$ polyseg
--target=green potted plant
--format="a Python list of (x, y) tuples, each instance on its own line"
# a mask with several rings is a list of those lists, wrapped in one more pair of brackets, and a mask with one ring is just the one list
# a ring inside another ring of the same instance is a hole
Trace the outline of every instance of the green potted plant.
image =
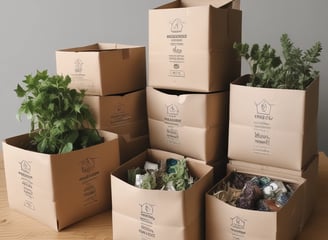
[(69, 76), (51, 75), (46, 71), (39, 71), (34, 75), (27, 75), (21, 84), (17, 85), (15, 91), (18, 97), (24, 99), (18, 111), (18, 118), (25, 114), (31, 122), (31, 129), (29, 133), (3, 140), (3, 150), (9, 206), (30, 216), (48, 225), (57, 231), (79, 220), (110, 208), (110, 188), (109, 175), (112, 170), (119, 166), (118, 139), (116, 134), (109, 132), (95, 129), (95, 121), (88, 107), (83, 101), (86, 92), (68, 88), (71, 80)]
[(322, 50), (321, 43), (317, 41), (312, 47), (305, 51), (303, 51), (299, 48), (295, 47), (293, 42), (290, 39), (287, 34), (283, 34), (280, 40), (282, 48), (283, 60), (278, 56), (276, 54), (276, 50), (266, 43), (261, 49), (258, 44), (253, 44), (251, 48), (248, 43), (234, 43), (234, 49), (236, 49), (240, 56), (247, 60), (251, 71), (248, 81), (246, 84), (248, 86), (269, 88), (290, 89), (299, 89), (303, 90), (314, 80), (318, 78), (319, 72), (313, 69), (313, 64), (318, 63), (320, 54)]
[(87, 105), (82, 102), (85, 95), (85, 90), (78, 91), (75, 89), (70, 89), (68, 86), (71, 81), (69, 76), (63, 76), (59, 75), (49, 76), (46, 70), (44, 71), (37, 71), (36, 75), (27, 75), (23, 82), (25, 86), (18, 84), (15, 90), (17, 96), (24, 99), (18, 111), (18, 118), (20, 119), (22, 114), (26, 114), (31, 123), (31, 146), (36, 148), (37, 152), (53, 154), (69, 152), (74, 150), (83, 148), (103, 142), (103, 140), (95, 128), (95, 121)]
[(280, 39), (282, 50), (282, 57), (278, 56), (277, 51), (268, 44), (264, 44), (261, 48), (257, 43), (250, 46), (246, 43), (235, 43), (234, 47), (241, 57), (246, 60), (250, 67), (250, 73), (242, 76), (231, 83), (230, 87), (230, 107), (229, 140), (228, 154), (229, 158), (296, 170), (301, 170), (313, 157), (317, 152), (317, 116), (318, 104), (319, 72), (314, 69), (314, 64), (319, 62), (319, 57), (322, 50), (321, 42), (317, 42), (309, 49), (303, 50), (295, 46), (287, 34), (283, 34)]

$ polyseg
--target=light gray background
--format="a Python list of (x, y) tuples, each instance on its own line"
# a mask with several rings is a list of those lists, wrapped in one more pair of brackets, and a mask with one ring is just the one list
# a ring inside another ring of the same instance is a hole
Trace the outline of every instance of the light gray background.
[[(19, 134), (29, 132), (29, 123), (25, 120), (19, 123), (16, 119), (16, 113), (21, 101), (17, 99), (14, 90), (17, 84), (23, 79), (26, 74), (34, 74), (36, 70), (48, 69), (50, 74), (55, 74), (55, 51), (58, 49), (85, 45), (100, 42), (112, 42), (148, 46), (148, 9), (158, 6), (171, 0), (53, 0), (2, 0), (0, 4), (0, 103), (1, 113), (0, 140)], [(241, 0), (241, 6), (243, 13), (243, 42), (264, 44), (268, 43), (276, 48), (280, 47), (279, 39), (282, 33), (288, 33), (291, 39), (301, 48), (308, 48), (316, 41), (321, 41), (324, 48), (320, 63), (315, 66), (320, 71), (319, 134), (319, 150), (328, 152), (328, 110), (326, 104), (328, 104), (328, 97), (326, 93), (328, 89), (328, 18), (327, 14), (328, 6), (328, 0)], [(243, 64), (243, 74), (249, 71)]]

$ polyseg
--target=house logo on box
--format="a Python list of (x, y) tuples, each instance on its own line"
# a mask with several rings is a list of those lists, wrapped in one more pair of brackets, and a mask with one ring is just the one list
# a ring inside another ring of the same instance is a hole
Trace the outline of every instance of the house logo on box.
[(124, 103), (120, 103), (122, 102), (118, 103), (115, 107), (116, 113), (121, 113), (125, 112), (125, 107)]
[(154, 211), (154, 205), (147, 203), (142, 203), (144, 204), (139, 204), (141, 208), (140, 217), (140, 226), (139, 230), (138, 230), (141, 236), (140, 240), (141, 239), (155, 239), (156, 235), (154, 227), (155, 219), (154, 215), (153, 217)]
[(265, 99), (263, 100), (258, 104), (254, 103), (256, 104), (257, 113), (259, 114), (270, 115), (271, 109), (271, 104), (267, 101)]
[(179, 113), (179, 109), (176, 105), (172, 104), (171, 104), (167, 106), (167, 114), (173, 116), (177, 116)]
[(231, 226), (235, 228), (242, 229), (246, 228), (245, 227), (246, 221), (241, 218), (237, 216), (236, 216), (232, 218), (231, 217), (232, 222)]
[(83, 61), (80, 59), (76, 59), (74, 63), (75, 67), (76, 68), (74, 68), (76, 73), (81, 73), (83, 69), (82, 70), (83, 65)]
[(35, 207), (32, 201), (26, 200), (24, 201), (24, 205), (27, 209), (28, 208), (32, 210), (35, 210)]
[(174, 33), (178, 33), (182, 32), (183, 28), (183, 21), (181, 19), (177, 18), (172, 21), (174, 22), (171, 22), (171, 32)]
[(230, 229), (232, 233), (233, 237), (233, 239), (240, 239), (240, 237), (244, 237), (244, 236), (246, 233), (245, 229), (246, 227), (246, 220), (241, 218), (237, 216), (231, 218), (231, 229)]
[(29, 174), (30, 174), (31, 170), (31, 165), (25, 160), (24, 160), (19, 163), (21, 168), (21, 171), (26, 173)]
[(148, 215), (153, 215), (154, 209), (153, 210), (153, 205), (152, 205), (148, 203), (143, 203), (145, 204), (140, 204), (141, 209), (141, 213), (150, 216)]
[(81, 169), (82, 173), (88, 173), (94, 170), (95, 168), (95, 162), (94, 158), (87, 158), (82, 160), (81, 161)]
[(170, 125), (176, 125), (178, 126), (181, 122), (182, 120), (178, 117), (180, 112), (178, 106), (175, 105), (175, 104), (171, 104), (166, 106), (166, 116), (164, 116), (164, 122)]
[(272, 118), (271, 113), (273, 104), (270, 104), (267, 100), (263, 99), (258, 103), (255, 102), (256, 110), (255, 118), (257, 119), (268, 120), (273, 120), (273, 116)]

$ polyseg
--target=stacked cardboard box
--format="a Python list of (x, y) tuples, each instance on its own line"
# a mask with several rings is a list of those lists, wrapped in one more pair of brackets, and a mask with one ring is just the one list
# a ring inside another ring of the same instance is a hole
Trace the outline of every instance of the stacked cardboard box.
[(85, 102), (89, 105), (96, 119), (97, 127), (105, 143), (64, 154), (44, 154), (25, 149), (30, 140), (28, 134), (18, 136), (6, 139), (3, 143), (4, 160), (9, 204), (13, 208), (44, 223), (58, 231), (80, 220), (106, 210), (111, 207), (111, 195), (108, 178), (110, 173), (121, 164), (149, 147), (146, 107), (146, 74), (145, 47), (99, 43), (87, 46), (56, 51), (57, 74), (70, 75), (72, 81), (70, 87), (73, 88), (86, 90)]
[(294, 170), (300, 170), (304, 169), (318, 152), (317, 145), (317, 117), (318, 107), (319, 79), (315, 80), (304, 90), (272, 89), (268, 88), (248, 87), (244, 85), (248, 78), (248, 74), (237, 79), (231, 84), (230, 101), (229, 148), (229, 158), (255, 163)]
[(47, 154), (36, 152), (27, 148), (30, 140), (28, 133), (3, 140), (4, 159), (9, 206), (44, 223), (58, 231), (85, 218), (109, 209), (111, 205), (111, 194), (109, 174), (121, 164), (149, 147), (146, 108), (146, 74), (145, 47), (114, 44), (97, 43), (92, 45), (56, 51), (57, 74), (70, 76), (72, 81), (69, 87), (86, 91), (85, 102), (89, 105), (96, 119), (96, 124), (100, 134), (104, 139), (104, 143), (63, 154)]
[(227, 153), (228, 107), (229, 94), (228, 91), (205, 93), (182, 92), (180, 91), (173, 92), (147, 87), (147, 101), (148, 117), (151, 148), (161, 149), (200, 159), (206, 163), (210, 163), (224, 158)]
[(145, 90), (146, 82), (146, 72), (145, 47), (108, 43), (97, 43), (91, 45), (60, 50), (56, 51), (56, 55), (57, 73), (70, 76), (72, 80), (70, 87), (85, 90), (87, 95), (84, 100), (89, 106), (96, 119), (97, 128), (113, 132), (119, 134), (120, 162), (123, 163), (131, 158), (147, 149), (149, 145), (147, 120), (146, 105), (146, 94)]
[[(146, 92), (149, 135), (151, 150), (129, 161), (112, 174), (113, 204), (113, 234), (115, 239), (129, 239), (138, 237), (142, 239), (204, 239), (204, 225), (205, 193), (213, 183), (213, 174), (217, 180), (225, 174), (226, 167), (228, 132), (228, 119), (229, 85), (231, 81), (240, 75), (240, 62), (232, 49), (233, 42), (241, 42), (241, 11), (234, 8), (231, 0), (202, 1), (183, 0), (172, 2), (149, 11), (149, 78)], [(126, 178), (127, 170), (133, 166), (141, 166), (146, 159), (157, 159), (159, 152), (162, 159), (173, 157), (180, 159), (184, 156), (193, 160), (188, 163), (193, 172), (197, 175), (202, 172), (198, 183), (185, 191), (177, 192), (154, 190), (145, 190), (129, 185)], [(132, 226), (128, 232), (120, 226), (127, 223)]]
[(149, 11), (149, 86), (147, 90), (147, 105), (151, 147), (157, 148), (200, 159), (207, 163), (221, 160), (226, 156), (227, 148), (229, 86), (231, 81), (240, 75), (240, 62), (234, 53), (232, 48), (233, 42), (241, 42), (241, 12), (225, 4), (232, 1), (203, 1), (198, 3), (194, 1), (175, 1)]
[[(232, 82), (230, 89), (230, 105), (228, 154), (229, 160), (228, 169), (229, 174), (234, 171), (261, 176), (266, 175), (272, 178), (292, 183), (297, 183), (298, 186), (292, 196), (284, 207), (277, 212), (264, 212), (241, 209), (217, 199), (213, 195), (214, 189), (221, 184), (223, 180), (207, 193), (206, 198), (207, 238), (208, 239), (293, 239), (302, 229), (312, 212), (316, 196), (316, 182), (318, 169), (317, 128), (317, 120), (319, 80), (315, 79), (305, 90), (273, 89), (266, 88), (250, 87), (245, 84), (249, 76), (245, 75)], [(261, 228), (257, 227), (261, 224)]]

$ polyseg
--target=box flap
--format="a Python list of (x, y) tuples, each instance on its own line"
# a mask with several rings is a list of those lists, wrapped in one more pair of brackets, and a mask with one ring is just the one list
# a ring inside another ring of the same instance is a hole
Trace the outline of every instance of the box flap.
[(222, 7), (226, 7), (234, 9), (240, 9), (240, 0), (181, 0), (182, 5), (189, 7), (191, 6), (210, 5), (211, 5), (217, 8)]
[(177, 0), (169, 3), (167, 3), (156, 8), (154, 9), (166, 9), (171, 8), (186, 7), (201, 6), (206, 5), (210, 5), (217, 8), (221, 7), (226, 8), (236, 9), (239, 10), (240, 8), (240, 0), (179, 0), (181, 1)]
[(297, 180), (301, 178), (302, 178), (302, 171), (293, 170), (289, 169), (276, 167), (260, 164), (253, 163), (242, 161), (230, 159), (228, 164), (227, 165), (227, 170), (228, 172), (237, 171), (245, 172), (245, 171), (252, 174), (260, 174), (264, 175), (277, 177), (285, 180), (286, 178), (288, 179), (292, 179)]
[(103, 51), (116, 50), (134, 48), (138, 48), (143, 46), (138, 46), (122, 44), (114, 43), (96, 43), (94, 44), (88, 45), (79, 47), (69, 48), (58, 50), (56, 51), (63, 51), (68, 52), (66, 51), (73, 52), (86, 52), (91, 51), (89, 52), (96, 51)]
[[(164, 91), (161, 89), (155, 89), (147, 86), (146, 91), (147, 102), (148, 118), (164, 122), (168, 125), (174, 125), (182, 127), (184, 126), (202, 128), (218, 127), (223, 125), (226, 126), (228, 121), (228, 105), (229, 93), (228, 91), (209, 93), (193, 93), (181, 91)], [(195, 116), (195, 111), (197, 108), (197, 113)]]

